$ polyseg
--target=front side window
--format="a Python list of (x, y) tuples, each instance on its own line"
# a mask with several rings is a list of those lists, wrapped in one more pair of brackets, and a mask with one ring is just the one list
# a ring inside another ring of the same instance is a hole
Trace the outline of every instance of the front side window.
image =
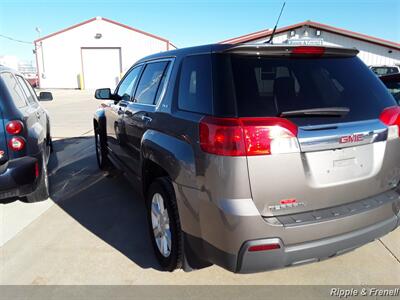
[(139, 66), (134, 68), (128, 73), (120, 84), (117, 91), (117, 95), (119, 100), (122, 100), (129, 101), (132, 93), (132, 90), (140, 74), (142, 67), (143, 66)]
[(25, 95), (21, 87), (18, 83), (14, 76), (10, 73), (6, 72), (1, 74), (0, 75), (1, 79), (2, 79), (6, 86), (16, 106), (16, 107), (21, 108), (27, 106), (27, 100)]
[(147, 64), (138, 84), (134, 99), (137, 103), (153, 105), (155, 102), (157, 93), (160, 86), (160, 83), (165, 75), (166, 70), (169, 62), (167, 61), (158, 62), (152, 63)]

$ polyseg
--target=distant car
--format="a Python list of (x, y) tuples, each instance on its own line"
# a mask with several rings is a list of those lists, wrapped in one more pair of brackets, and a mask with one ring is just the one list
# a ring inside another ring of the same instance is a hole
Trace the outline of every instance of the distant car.
[[(49, 194), (49, 185), (47, 173), (47, 164), (50, 154), (52, 146), (49, 117), (47, 111), (41, 107), (38, 101), (36, 94), (28, 82), (17, 71), (0, 66), (0, 202), (5, 202), (15, 198), (19, 198), (28, 202), (34, 202), (43, 200), (48, 198)], [(52, 100), (52, 94), (48, 92), (41, 92), (39, 100)]]
[(376, 75), (380, 76), (392, 74), (400, 73), (400, 67), (396, 66), (371, 66), (369, 67)]
[(338, 255), (372, 241), (395, 229), (399, 225), (400, 197), (397, 190), (400, 178), (400, 108), (379, 80), (357, 56), (358, 50), (345, 48), (262, 44), (244, 45), (215, 44), (158, 53), (142, 59), (132, 66), (113, 93), (108, 89), (97, 89), (95, 98), (108, 101), (96, 111), (93, 121), (98, 164), (101, 170), (116, 166), (146, 198), (148, 226), (155, 254), (163, 270), (171, 271), (177, 268), (196, 269), (213, 263), (234, 272), (247, 273), (317, 261)]
[(397, 102), (400, 106), (400, 73), (395, 73), (397, 74), (394, 74), (382, 76), (380, 78), (386, 86)]

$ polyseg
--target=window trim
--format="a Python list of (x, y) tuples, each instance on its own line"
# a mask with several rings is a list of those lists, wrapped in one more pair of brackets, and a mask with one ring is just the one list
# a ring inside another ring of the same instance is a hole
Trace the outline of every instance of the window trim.
[[(170, 63), (167, 66), (167, 70), (164, 70), (163, 77), (165, 73), (165, 79), (164, 84), (160, 93), (159, 97), (155, 99), (154, 104), (150, 104), (135, 102), (137, 101), (132, 101), (135, 105), (139, 105), (153, 107), (158, 108), (160, 105), (165, 96), (167, 88), (175, 61), (175, 58), (163, 58), (161, 59), (155, 59), (140, 63), (137, 66), (141, 65), (145, 65), (142, 70), (140, 77), (135, 87), (134, 92), (131, 96), (134, 100), (134, 95), (136, 94), (138, 85), (141, 79), (147, 65), (153, 63), (163, 62), (166, 61)], [(158, 92), (157, 90), (156, 95), (156, 97)], [(161, 84), (161, 79), (160, 82)]]

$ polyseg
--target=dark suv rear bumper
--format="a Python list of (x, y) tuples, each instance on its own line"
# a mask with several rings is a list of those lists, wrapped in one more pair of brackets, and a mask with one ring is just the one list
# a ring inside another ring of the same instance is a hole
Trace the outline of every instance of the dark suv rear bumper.
[(3, 165), (0, 166), (0, 199), (5, 199), (9, 198), (26, 196), (34, 191), (37, 183), (35, 170), (38, 163), (38, 159), (31, 157), (23, 157), (9, 161)]
[[(378, 223), (371, 226), (340, 235), (319, 240), (286, 246), (283, 243), (279, 238), (263, 239), (246, 242), (242, 247), (239, 253), (237, 268), (237, 273), (249, 273), (297, 265), (305, 263), (314, 262), (345, 253), (365, 244), (373, 241), (397, 228), (399, 222), (397, 216), (392, 216), (394, 217)], [(281, 248), (267, 251), (253, 252), (248, 251), (249, 247), (256, 245), (272, 244), (279, 243)]]

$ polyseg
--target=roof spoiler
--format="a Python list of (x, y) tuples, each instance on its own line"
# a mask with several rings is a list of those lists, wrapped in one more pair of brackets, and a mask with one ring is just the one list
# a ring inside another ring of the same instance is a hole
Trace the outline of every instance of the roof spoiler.
[(242, 44), (238, 45), (234, 45), (222, 51), (224, 53), (228, 53), (248, 55), (273, 56), (332, 56), (350, 57), (355, 56), (360, 52), (355, 48), (330, 47), (318, 46), (305, 46), (283, 45), (249, 44)]

